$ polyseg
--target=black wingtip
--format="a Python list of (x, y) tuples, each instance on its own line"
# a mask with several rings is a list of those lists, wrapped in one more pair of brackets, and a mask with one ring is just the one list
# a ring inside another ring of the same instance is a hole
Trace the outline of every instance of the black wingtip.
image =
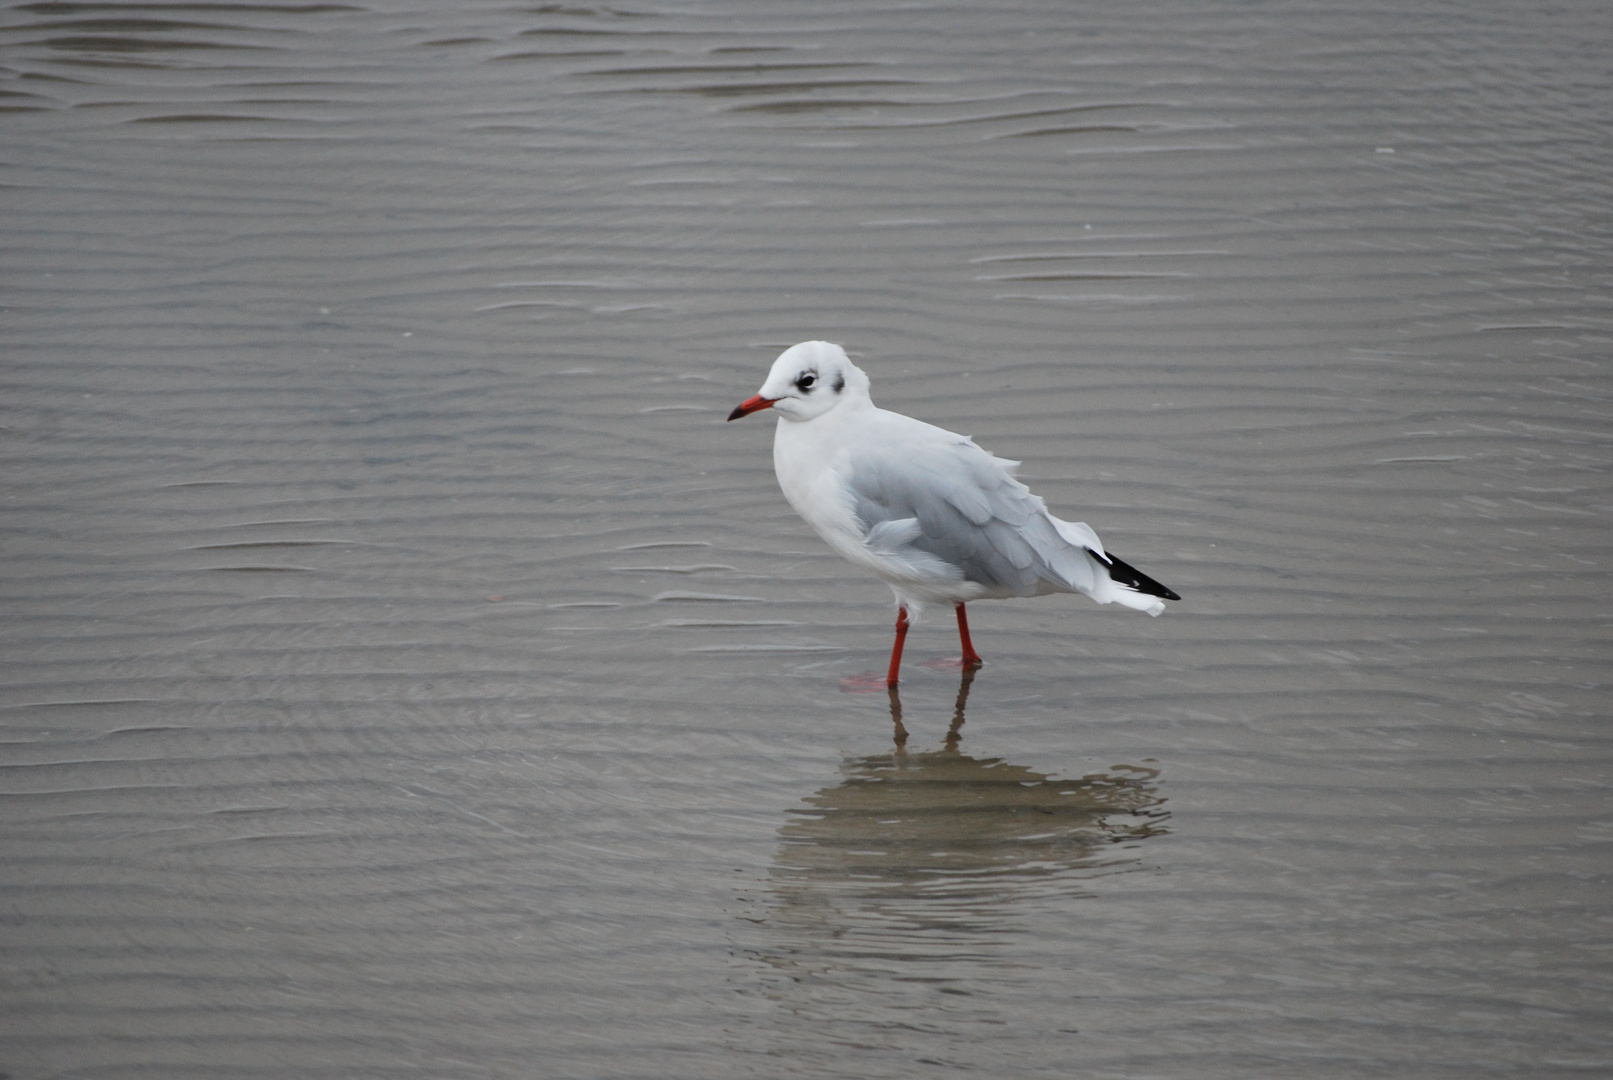
[(1166, 600), (1177, 601), (1182, 599), (1175, 591), (1137, 570), (1114, 555), (1106, 553), (1103, 558), (1113, 580), (1130, 587), (1143, 594), (1159, 597)]

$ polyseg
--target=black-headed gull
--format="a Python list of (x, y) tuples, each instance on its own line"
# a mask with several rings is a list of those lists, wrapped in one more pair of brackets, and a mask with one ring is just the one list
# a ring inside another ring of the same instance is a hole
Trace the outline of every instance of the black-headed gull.
[(730, 421), (770, 407), (779, 414), (774, 443), (774, 471), (791, 507), (839, 554), (888, 583), (899, 603), (895, 639), (885, 685), (895, 687), (907, 629), (925, 602), (954, 605), (966, 668), (982, 663), (969, 637), (965, 604), (974, 600), (1080, 592), (1103, 604), (1115, 602), (1157, 616), (1178, 594), (1107, 552), (1089, 525), (1058, 520), (1014, 474), (1020, 463), (992, 456), (966, 437), (872, 404), (869, 378), (833, 343), (809, 340), (779, 355), (758, 393), (732, 410)]

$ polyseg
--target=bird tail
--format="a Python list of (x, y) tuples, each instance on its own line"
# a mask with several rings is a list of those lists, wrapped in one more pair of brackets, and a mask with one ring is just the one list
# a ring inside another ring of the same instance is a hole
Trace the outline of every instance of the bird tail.
[(1095, 532), (1086, 523), (1062, 521), (1048, 513), (1047, 518), (1068, 547), (1063, 550), (1070, 555), (1056, 561), (1050, 560), (1069, 586), (1090, 596), (1099, 603), (1118, 603), (1157, 616), (1164, 611), (1164, 600), (1181, 600), (1178, 594), (1105, 550)]
[(1163, 600), (1176, 601), (1182, 599), (1175, 591), (1153, 579), (1112, 554), (1094, 552), (1088, 549), (1088, 553), (1107, 573), (1108, 581), (1100, 581), (1093, 595), (1100, 602), (1114, 602), (1143, 611), (1155, 617), (1164, 610)]
[(1175, 591), (1144, 574), (1114, 555), (1100, 556), (1100, 560), (1106, 563), (1111, 579), (1140, 593), (1174, 601), (1182, 599)]

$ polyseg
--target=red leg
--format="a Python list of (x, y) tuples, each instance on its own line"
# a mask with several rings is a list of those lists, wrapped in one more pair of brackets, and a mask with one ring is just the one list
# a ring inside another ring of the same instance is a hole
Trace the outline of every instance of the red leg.
[(964, 603), (959, 602), (955, 607), (962, 650), (962, 665), (966, 668), (978, 667), (983, 664), (983, 660), (975, 651), (970, 637)]
[(895, 636), (887, 679), (887, 686), (893, 687), (897, 685), (899, 668), (906, 636), (909, 627), (908, 614), (905, 606), (900, 606), (895, 628)]

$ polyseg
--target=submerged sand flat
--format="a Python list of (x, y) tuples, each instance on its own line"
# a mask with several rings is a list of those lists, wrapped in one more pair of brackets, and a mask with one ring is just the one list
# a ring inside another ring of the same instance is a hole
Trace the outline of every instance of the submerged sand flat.
[[(723, 0), (703, 5), (18, 5), (1, 12), (0, 609), (0, 1070), (16, 1080), (52, 1077), (1385, 1077), (1580, 1077), (1613, 1071), (1609, 804), (1613, 135), (1606, 80), (1613, 30), (1600, 4), (1163, 4), (811, 5)], [(840, 679), (884, 667), (893, 613), (888, 589), (853, 574), (789, 509), (772, 478), (770, 423), (723, 424), (784, 346), (812, 337), (839, 341), (873, 378), (877, 403), (975, 437), (1050, 502), (1185, 598), (1158, 620), (1068, 596), (970, 606), (984, 669), (961, 685), (949, 615), (935, 611), (910, 634), (900, 699), (840, 692)]]

